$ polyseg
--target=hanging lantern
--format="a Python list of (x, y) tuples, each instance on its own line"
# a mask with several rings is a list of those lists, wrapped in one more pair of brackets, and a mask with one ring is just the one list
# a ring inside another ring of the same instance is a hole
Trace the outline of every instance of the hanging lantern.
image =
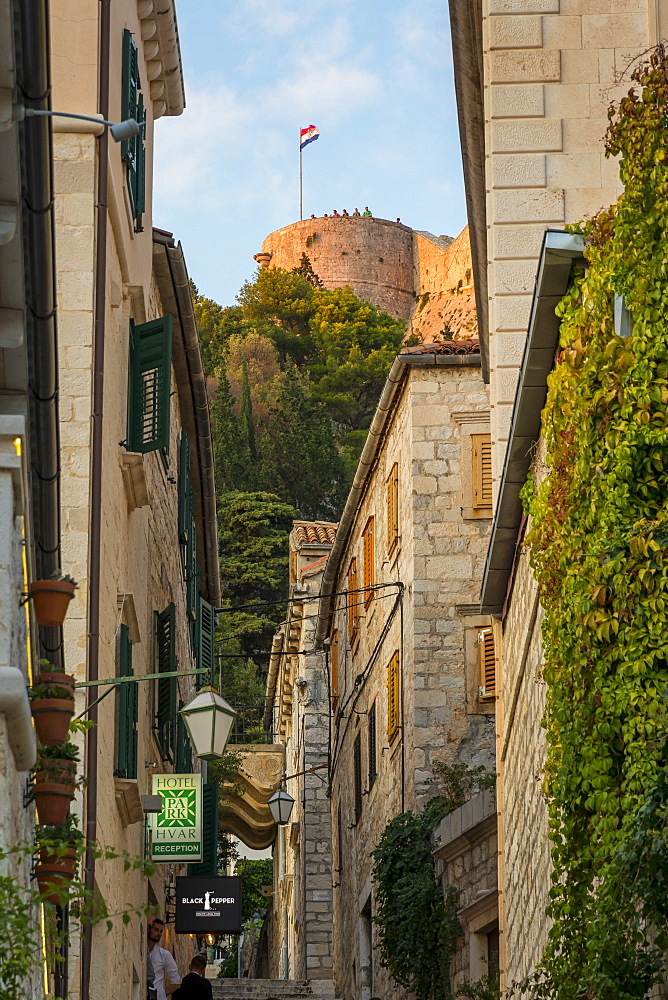
[(220, 695), (213, 686), (206, 686), (201, 689), (190, 703), (180, 710), (186, 724), (195, 755), (205, 760), (215, 760), (223, 756), (230, 735), (236, 712)]
[(289, 793), (282, 788), (280, 788), (268, 801), (268, 805), (274, 820), (278, 825), (285, 825), (289, 822), (295, 800)]

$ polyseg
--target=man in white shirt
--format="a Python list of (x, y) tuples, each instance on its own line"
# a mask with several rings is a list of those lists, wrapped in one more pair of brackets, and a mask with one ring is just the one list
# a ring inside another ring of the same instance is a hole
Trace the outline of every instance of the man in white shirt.
[[(159, 943), (164, 930), (164, 922), (156, 916), (148, 926), (147, 980), (149, 988), (153, 988), (156, 1000), (166, 1000), (177, 989), (181, 982), (176, 963), (170, 952), (160, 947)], [(171, 984), (165, 987), (165, 972), (169, 978)]]

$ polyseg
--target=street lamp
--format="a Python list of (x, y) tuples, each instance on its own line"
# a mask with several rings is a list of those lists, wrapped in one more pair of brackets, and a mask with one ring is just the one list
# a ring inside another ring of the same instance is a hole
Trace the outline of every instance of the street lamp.
[(139, 135), (143, 126), (134, 119), (128, 119), (118, 123), (111, 122), (94, 116), (70, 113), (64, 113), (27, 107), (17, 106), (15, 110), (15, 120), (22, 120), (27, 117), (39, 116), (62, 117), (90, 121), (108, 127), (114, 141), (119, 142)]
[(289, 793), (280, 787), (271, 797), (267, 803), (275, 822), (279, 825), (285, 825), (289, 822), (295, 800)]
[(220, 695), (213, 686), (207, 685), (200, 690), (190, 703), (180, 710), (188, 730), (195, 754), (205, 760), (214, 760), (223, 757), (236, 712)]

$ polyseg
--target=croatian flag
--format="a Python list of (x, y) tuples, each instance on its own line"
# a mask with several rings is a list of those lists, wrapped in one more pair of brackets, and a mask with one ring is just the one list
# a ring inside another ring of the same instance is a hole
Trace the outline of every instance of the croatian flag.
[(308, 144), (318, 139), (320, 133), (314, 125), (311, 125), (300, 130), (300, 151), (304, 149)]

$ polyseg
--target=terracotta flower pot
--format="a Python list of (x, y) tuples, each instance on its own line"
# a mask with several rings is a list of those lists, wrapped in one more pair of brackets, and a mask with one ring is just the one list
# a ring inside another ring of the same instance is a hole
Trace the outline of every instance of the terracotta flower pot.
[(31, 582), (30, 595), (33, 601), (33, 606), (39, 626), (56, 627), (62, 625), (68, 609), (69, 604), (75, 593), (75, 584), (60, 580), (40, 580)]
[(35, 872), (40, 892), (45, 896), (46, 900), (57, 905), (63, 903), (64, 891), (76, 873), (77, 857), (77, 849), (71, 846), (62, 856), (54, 855), (47, 849), (40, 850), (40, 861), (36, 864)]
[(31, 709), (39, 742), (46, 746), (53, 746), (61, 744), (67, 741), (69, 732), (69, 724), (74, 712), (74, 699), (43, 698), (31, 700)]
[(74, 676), (56, 671), (44, 671), (35, 675), (33, 681), (33, 685), (36, 686), (44, 684), (53, 685), (67, 690), (70, 697), (74, 697), (75, 683)]
[(40, 824), (46, 826), (60, 826), (65, 820), (68, 814), (70, 802), (74, 798), (75, 786), (76, 765), (68, 760), (48, 760), (48, 769), (38, 771), (35, 776), (33, 795), (37, 809)]

